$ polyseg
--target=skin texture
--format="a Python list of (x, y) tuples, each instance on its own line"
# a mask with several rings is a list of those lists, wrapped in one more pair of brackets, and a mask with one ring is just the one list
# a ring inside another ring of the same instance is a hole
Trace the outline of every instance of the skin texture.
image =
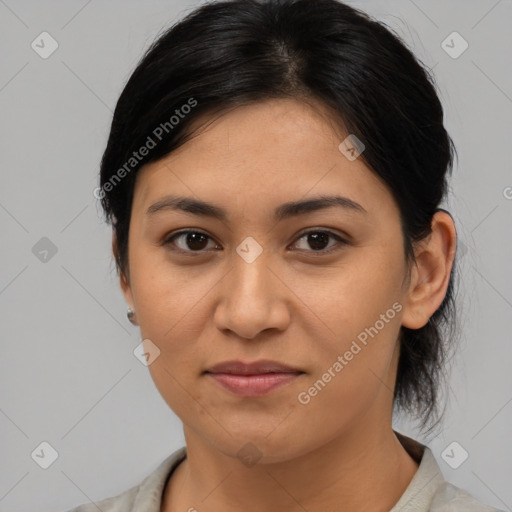
[[(129, 235), (129, 276), (121, 276), (121, 286), (127, 302), (135, 311), (142, 338), (151, 340), (161, 352), (148, 369), (162, 397), (183, 422), (188, 455), (166, 484), (162, 510), (255, 511), (333, 510), (388, 511), (402, 495), (418, 467), (392, 432), (392, 398), (398, 358), (400, 325), (415, 329), (422, 327), (440, 305), (446, 292), (455, 252), (456, 233), (452, 218), (442, 211), (433, 216), (432, 234), (416, 248), (417, 266), (413, 266), (408, 279), (398, 207), (386, 186), (359, 158), (350, 162), (337, 148), (346, 136), (321, 105), (280, 98), (235, 109), (213, 120), (191, 140), (167, 157), (142, 168), (136, 180)], [(222, 388), (203, 372), (215, 364), (236, 359), (247, 362), (270, 358), (304, 371), (293, 382), (262, 397), (240, 397)], [(364, 329), (374, 325), (397, 302), (401, 307), (367, 343), (306, 405), (297, 398), (321, 378)], [(275, 208), (283, 203), (336, 193), (360, 204), (367, 213), (341, 208), (328, 208), (276, 222), (271, 216)], [(226, 221), (170, 210), (147, 215), (146, 209), (169, 193), (214, 203), (228, 211)], [(235, 250), (248, 237), (253, 237), (264, 251), (250, 264)], [(187, 244), (186, 235), (164, 245), (171, 235), (186, 228), (208, 234), (201, 244)], [(314, 245), (303, 230), (338, 234), (346, 244), (329, 237)], [(237, 453), (249, 443), (259, 459), (255, 465), (244, 464)], [(336, 249), (324, 256), (318, 249)]]

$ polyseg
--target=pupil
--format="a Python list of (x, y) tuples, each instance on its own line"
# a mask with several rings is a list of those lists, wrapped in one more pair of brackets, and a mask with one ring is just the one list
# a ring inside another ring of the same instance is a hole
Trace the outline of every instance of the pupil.
[(318, 247), (318, 243), (321, 246), (327, 244), (329, 236), (325, 233), (313, 233), (308, 235), (308, 242), (313, 249), (316, 249), (321, 250), (325, 248), (323, 247)]
[[(201, 233), (190, 233), (187, 237), (187, 243), (190, 249), (200, 250), (203, 249), (204, 243), (206, 239), (205, 235)], [(202, 237), (203, 238), (202, 243), (198, 240)]]

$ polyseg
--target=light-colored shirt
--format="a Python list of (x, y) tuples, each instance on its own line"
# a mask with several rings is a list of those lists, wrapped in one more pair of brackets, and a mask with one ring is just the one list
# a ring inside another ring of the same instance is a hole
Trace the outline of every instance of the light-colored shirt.
[[(444, 478), (437, 462), (430, 448), (406, 436), (395, 431), (396, 436), (412, 458), (418, 462), (419, 466), (413, 478), (403, 494), (389, 512), (504, 512), (497, 509), (484, 505), (467, 492), (447, 482)], [(160, 512), (164, 488), (173, 471), (186, 457), (186, 447), (182, 447), (174, 452), (161, 462), (156, 469), (139, 484), (116, 496), (105, 499), (95, 503), (87, 503), (74, 508), (70, 512), (130, 512)]]

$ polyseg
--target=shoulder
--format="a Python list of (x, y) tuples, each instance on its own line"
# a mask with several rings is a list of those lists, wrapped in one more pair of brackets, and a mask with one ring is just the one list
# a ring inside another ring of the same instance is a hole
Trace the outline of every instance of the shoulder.
[(116, 496), (107, 498), (97, 502), (86, 503), (78, 506), (68, 511), (69, 512), (98, 512), (99, 509), (103, 512), (117, 512), (126, 511), (131, 509), (139, 490), (140, 484), (133, 487)]
[(503, 512), (498, 509), (485, 505), (476, 499), (468, 492), (445, 481), (437, 488), (433, 496), (429, 512)]
[(418, 462), (419, 466), (417, 471), (406, 490), (390, 512), (503, 512), (480, 502), (468, 492), (446, 481), (439, 465), (431, 449), (415, 440), (395, 431), (397, 438), (411, 456)]
[(186, 447), (182, 447), (174, 452), (161, 462), (156, 469), (145, 478), (142, 482), (115, 496), (109, 497), (97, 502), (91, 502), (82, 504), (66, 512), (98, 512), (99, 509), (103, 512), (125, 512), (131, 510), (143, 510), (146, 512), (160, 512), (162, 493), (169, 476), (176, 467), (186, 456)]

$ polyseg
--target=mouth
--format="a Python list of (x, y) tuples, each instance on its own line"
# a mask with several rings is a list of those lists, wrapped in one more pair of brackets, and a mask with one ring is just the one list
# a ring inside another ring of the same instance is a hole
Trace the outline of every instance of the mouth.
[(251, 363), (246, 363), (239, 361), (230, 361), (218, 364), (203, 373), (223, 388), (239, 396), (252, 397), (262, 396), (291, 383), (306, 372), (275, 361), (264, 360)]

